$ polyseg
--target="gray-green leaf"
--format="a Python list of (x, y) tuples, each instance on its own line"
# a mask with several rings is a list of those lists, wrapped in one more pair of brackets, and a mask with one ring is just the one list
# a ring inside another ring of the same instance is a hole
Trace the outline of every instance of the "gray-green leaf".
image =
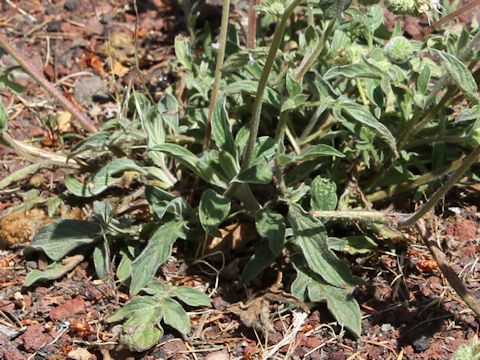
[(343, 158), (345, 155), (331, 146), (324, 144), (315, 144), (317, 145), (310, 146), (304, 149), (296, 156), (295, 160), (299, 161), (310, 160), (315, 159), (319, 157), (330, 156), (339, 157)]
[(326, 281), (331, 284), (340, 287), (345, 286), (353, 281), (352, 275), (347, 265), (334, 254), (328, 247), (326, 230), (322, 223), (313, 219), (306, 215), (298, 205), (292, 204), (289, 210), (288, 219), (293, 231), (293, 241), (299, 246), (303, 253), (310, 269), (319, 275)]
[(312, 182), (310, 188), (311, 196), (311, 200), (310, 205), (312, 210), (327, 210), (327, 211), (336, 209), (338, 199), (336, 191), (337, 190), (336, 185), (333, 181), (317, 176)]
[(206, 189), (202, 194), (199, 207), (199, 218), (202, 226), (207, 233), (211, 233), (212, 230), (216, 229), (219, 224), (225, 219), (230, 211), (231, 204), (229, 199), (223, 196), (218, 194), (212, 189)]
[(64, 219), (48, 225), (40, 230), (35, 237), (31, 245), (24, 250), (27, 252), (34, 250), (42, 250), (51, 259), (57, 261), (63, 258), (66, 254), (80, 246), (94, 243), (100, 238), (102, 231), (100, 225), (94, 222), (69, 219)]
[(225, 97), (220, 97), (217, 102), (214, 110), (212, 116), (212, 136), (219, 150), (226, 151), (236, 159), (237, 157), (235, 144), (228, 119), (228, 116), (225, 107)]
[(70, 175), (65, 176), (65, 185), (70, 192), (76, 196), (81, 197), (92, 197), (98, 195), (121, 180), (121, 175), (126, 171), (135, 171), (141, 173), (145, 173), (144, 169), (139, 166), (132, 160), (123, 158), (113, 160), (98, 171), (94, 176), (82, 183)]
[(255, 215), (255, 225), (258, 233), (262, 237), (268, 240), (268, 243), (274, 255), (278, 256), (283, 248), (285, 240), (285, 234), (286, 226), (282, 215), (278, 213), (272, 211), (268, 211), (260, 210)]
[(172, 220), (159, 227), (152, 235), (147, 245), (142, 252), (133, 262), (131, 266), (131, 271), (132, 275), (130, 289), (130, 294), (135, 295), (150, 282), (158, 269), (168, 258), (171, 254), (174, 242), (179, 238), (185, 238), (184, 227), (186, 223), (182, 220)]
[(178, 287), (174, 287), (171, 291), (171, 296), (177, 298), (181, 301), (191, 306), (210, 306), (210, 299), (207, 295), (200, 291), (196, 289), (190, 287), (184, 286), (180, 286)]
[[(349, 101), (340, 100), (339, 104), (340, 108), (346, 113), (355, 121), (360, 123), (365, 126), (374, 130), (377, 135), (385, 142), (396, 156), (398, 156), (396, 141), (394, 137), (388, 128), (376, 119), (371, 113), (368, 108), (362, 105)], [(341, 115), (340, 117), (337, 111), (336, 115), (341, 121)]]
[(123, 330), (120, 338), (120, 342), (126, 345), (130, 350), (139, 352), (147, 350), (156, 344), (160, 339), (163, 334), (163, 330), (159, 324), (162, 318), (162, 311), (154, 298), (148, 297), (137, 297), (129, 302), (106, 320), (109, 322), (117, 322), (127, 317), (127, 321), (123, 324)]
[(163, 314), (163, 319), (166, 324), (174, 328), (184, 335), (188, 334), (190, 331), (190, 322), (189, 318), (187, 314), (180, 304), (174, 300), (170, 299), (163, 299), (159, 304)]
[(438, 50), (433, 51), (439, 54), (446, 64), (449, 72), (456, 84), (467, 93), (472, 94), (478, 91), (477, 85), (473, 76), (466, 66), (458, 59), (454, 55)]

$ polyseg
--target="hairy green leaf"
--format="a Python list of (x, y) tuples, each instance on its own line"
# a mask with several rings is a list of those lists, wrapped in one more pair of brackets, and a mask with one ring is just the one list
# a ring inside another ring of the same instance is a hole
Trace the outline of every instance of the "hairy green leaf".
[(99, 240), (102, 234), (102, 230), (99, 224), (94, 222), (70, 219), (64, 219), (48, 225), (40, 230), (35, 237), (29, 247), (24, 250), (27, 252), (34, 250), (39, 250), (44, 251), (47, 256), (51, 259), (57, 261), (61, 259), (71, 251), (83, 245), (87, 245), (92, 244)]
[(144, 174), (145, 170), (136, 164), (133, 160), (120, 158), (113, 160), (102, 168), (94, 175), (83, 183), (82, 183), (70, 175), (65, 176), (65, 185), (70, 192), (76, 196), (81, 197), (92, 197), (98, 195), (121, 180), (121, 177), (125, 171), (133, 171)]
[(163, 144), (161, 145), (157, 145), (150, 149), (150, 151), (159, 151), (168, 154), (174, 158), (183, 165), (192, 171), (198, 176), (202, 178), (208, 182), (224, 189), (227, 187), (224, 181), (219, 177), (218, 173), (212, 170), (211, 166), (209, 166), (208, 162), (204, 162), (188, 150), (180, 145), (174, 144)]
[(259, 245), (258, 245), (253, 256), (249, 260), (245, 266), (240, 279), (241, 283), (247, 283), (253, 279), (258, 275), (274, 261), (279, 255), (279, 253), (274, 253), (272, 250), (268, 241), (264, 241)]
[(310, 269), (319, 275), (326, 281), (331, 284), (340, 287), (345, 286), (353, 281), (352, 275), (347, 265), (334, 254), (328, 247), (326, 230), (322, 223), (313, 219), (306, 215), (298, 205), (292, 204), (289, 209), (288, 219), (293, 231), (293, 242), (299, 246), (303, 253)]
[(448, 71), (457, 85), (468, 94), (472, 94), (477, 92), (478, 88), (475, 80), (473, 76), (467, 67), (458, 59), (453, 55), (446, 52), (441, 51), (437, 50), (432, 50), (439, 55), (445, 61)]
[(174, 328), (179, 331), (183, 335), (187, 335), (190, 331), (190, 322), (189, 318), (187, 314), (180, 304), (174, 300), (166, 298), (161, 301), (158, 305), (160, 307), (163, 314), (163, 321), (168, 325)]
[(255, 225), (258, 233), (262, 237), (268, 240), (268, 243), (272, 252), (278, 256), (283, 248), (285, 240), (285, 234), (286, 226), (282, 215), (276, 212), (270, 211), (260, 210), (255, 215)]
[(295, 158), (295, 160), (300, 161), (311, 160), (315, 159), (319, 157), (330, 156), (339, 157), (343, 158), (345, 155), (331, 146), (324, 144), (317, 144), (304, 148)]
[(230, 211), (230, 199), (218, 194), (212, 189), (206, 189), (202, 194), (199, 207), (199, 216), (202, 226), (207, 233), (212, 234), (226, 217)]
[(60, 278), (66, 274), (74, 269), (84, 258), (84, 255), (78, 254), (73, 256), (66, 258), (61, 262), (55, 262), (49, 265), (43, 270), (39, 270), (35, 269), (30, 272), (25, 279), (23, 286), (28, 287), (32, 285), (37, 282), (55, 280)]
[(345, 327), (351, 331), (357, 339), (361, 333), (361, 313), (359, 305), (353, 296), (351, 288), (342, 288), (333, 286), (327, 283), (317, 276), (309, 271), (302, 256), (297, 254), (291, 257), (294, 265), (297, 271), (297, 276), (291, 287), (292, 294), (298, 298), (305, 301), (308, 297), (311, 302), (326, 302), (329, 310), (340, 325)]
[(237, 157), (235, 144), (228, 119), (228, 116), (225, 107), (225, 97), (220, 97), (217, 102), (215, 108), (213, 112), (212, 121), (212, 137), (219, 150), (225, 151), (229, 153), (235, 160)]
[(163, 334), (163, 330), (159, 324), (162, 318), (163, 312), (156, 300), (151, 297), (137, 297), (129, 302), (106, 320), (109, 322), (117, 322), (123, 319), (127, 319), (123, 326), (122, 333), (120, 337), (120, 342), (126, 345), (130, 350), (139, 352), (147, 350), (153, 346), (159, 341)]
[(174, 287), (171, 291), (171, 296), (176, 298), (190, 306), (209, 306), (211, 302), (208, 296), (202, 292), (196, 289), (190, 287), (184, 286)]
[(273, 173), (268, 164), (265, 160), (257, 160), (256, 163), (245, 170), (240, 172), (237, 176), (232, 179), (232, 182), (246, 183), (259, 184), (267, 184), (271, 182), (273, 177)]
[(185, 238), (184, 228), (186, 223), (182, 220), (172, 220), (159, 227), (151, 236), (146, 246), (142, 252), (133, 262), (131, 266), (131, 277), (130, 294), (135, 295), (150, 282), (158, 269), (168, 258), (171, 254), (174, 242), (179, 238)]
[[(339, 107), (355, 121), (375, 131), (375, 132), (389, 147), (396, 156), (398, 156), (396, 141), (394, 137), (388, 128), (376, 119), (371, 113), (368, 108), (362, 105), (349, 101), (339, 101)], [(342, 120), (342, 116), (334, 110), (335, 114), (339, 120)]]
[(192, 62), (190, 52), (190, 47), (189, 40), (182, 36), (180, 35), (175, 37), (174, 46), (175, 50), (175, 54), (178, 60), (182, 65), (184, 67), (189, 70), (192, 70)]
[(338, 198), (336, 193), (337, 189), (336, 185), (333, 181), (317, 176), (313, 180), (310, 186), (311, 200), (310, 205), (312, 210), (335, 210), (337, 205)]

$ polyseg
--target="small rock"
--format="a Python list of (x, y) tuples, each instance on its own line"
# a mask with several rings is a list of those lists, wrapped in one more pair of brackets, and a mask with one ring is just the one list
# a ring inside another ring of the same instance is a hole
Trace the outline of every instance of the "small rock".
[(421, 337), (415, 340), (412, 344), (412, 345), (414, 349), (417, 353), (426, 351), (429, 347), (430, 345), (428, 340), (426, 336), (421, 336)]
[(77, 101), (84, 106), (88, 106), (91, 105), (94, 97), (108, 97), (106, 87), (101, 78), (97, 76), (91, 76), (93, 77), (83, 78), (77, 80), (74, 90), (74, 96)]
[(71, 11), (72, 12), (76, 10), (78, 8), (79, 4), (79, 0), (67, 0), (64, 5), (64, 7), (67, 11)]
[(47, 27), (47, 31), (50, 32), (54, 33), (57, 32), (61, 32), (61, 28), (62, 22), (61, 20), (54, 20), (50, 22), (49, 22)]
[(389, 332), (389, 331), (393, 330), (393, 328), (391, 324), (387, 323), (381, 326), (381, 331), (385, 333), (385, 332)]
[(222, 350), (210, 353), (210, 354), (205, 357), (206, 360), (229, 360), (230, 357), (228, 352), (225, 348), (224, 350)]
[(69, 300), (52, 310), (49, 315), (51, 320), (61, 320), (63, 321), (68, 319), (77, 314), (81, 313), (85, 313), (86, 307), (84, 300), (79, 296), (71, 300)]
[(30, 325), (27, 329), (20, 337), (23, 342), (23, 347), (25, 351), (29, 352), (33, 352), (39, 349), (47, 343), (49, 339), (48, 335), (43, 333), (43, 327), (38, 325)]

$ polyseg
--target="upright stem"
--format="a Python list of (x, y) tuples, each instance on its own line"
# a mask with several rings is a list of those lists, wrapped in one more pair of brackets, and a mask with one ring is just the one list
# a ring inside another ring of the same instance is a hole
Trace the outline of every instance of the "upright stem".
[(301, 63), (298, 67), (294, 72), (295, 80), (299, 81), (312, 66), (316, 60), (323, 50), (326, 42), (330, 35), (333, 30), (334, 25), (337, 19), (333, 19), (328, 23), (327, 27), (324, 32), (321, 39), (320, 38), (315, 48), (311, 53), (304, 57)]
[(259, 126), (263, 101), (263, 97), (267, 83), (268, 78), (271, 72), (276, 55), (281, 43), (288, 19), (296, 6), (300, 4), (302, 0), (292, 0), (285, 10), (278, 25), (275, 30), (274, 36), (267, 57), (259, 82), (253, 107), (250, 125), (250, 132), (244, 157), (241, 167), (241, 171), (248, 168), (252, 159), (253, 152), (258, 133)]
[[(278, 188), (281, 194), (285, 195), (287, 191), (287, 187), (284, 180), (281, 166), (279, 160), (279, 153), (277, 149), (277, 154), (275, 155), (274, 164), (274, 169), (275, 177), (277, 181)], [(275, 142), (279, 147), (279, 144), (283, 144), (284, 142), (285, 129), (287, 125), (289, 114), (288, 110), (280, 113), (280, 119), (276, 133), (275, 138)]]
[(248, 16), (248, 32), (247, 47), (250, 49), (254, 49), (255, 47), (256, 32), (257, 20), (256, 5), (258, 4), (258, 0), (250, 0)]
[(27, 73), (40, 85), (63, 106), (65, 110), (72, 114), (75, 119), (77, 119), (84, 128), (91, 132), (97, 132), (98, 130), (91, 120), (78, 109), (51, 83), (45, 78), (42, 72), (38, 70), (28, 58), (15, 49), (4, 35), (0, 34), (0, 47), (3, 47), (18, 63), (26, 73)]
[(230, 0), (223, 0), (223, 6), (222, 13), (221, 26), (219, 38), (219, 45), (216, 62), (215, 74), (214, 81), (208, 112), (206, 134), (205, 132), (204, 142), (203, 146), (204, 150), (208, 149), (210, 145), (211, 133), (211, 118), (217, 102), (220, 87), (222, 71), (223, 67), (226, 44), (228, 25), (230, 6)]

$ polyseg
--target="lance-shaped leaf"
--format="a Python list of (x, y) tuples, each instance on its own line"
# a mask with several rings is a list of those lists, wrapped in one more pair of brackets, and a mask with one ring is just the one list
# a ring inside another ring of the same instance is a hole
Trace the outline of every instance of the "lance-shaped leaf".
[(127, 159), (114, 159), (97, 172), (94, 176), (88, 179), (83, 183), (82, 183), (70, 175), (65, 176), (65, 184), (68, 190), (73, 194), (79, 197), (90, 197), (98, 195), (121, 180), (121, 177), (125, 171), (135, 171), (143, 174), (145, 173), (144, 169), (136, 164), (133, 160)]
[(268, 241), (263, 241), (256, 249), (254, 253), (245, 266), (241, 276), (240, 281), (245, 284), (253, 279), (262, 271), (267, 267), (277, 258), (279, 254), (273, 252)]
[(259, 184), (267, 184), (271, 182), (273, 177), (273, 173), (268, 164), (266, 160), (257, 160), (256, 163), (245, 170), (240, 172), (237, 176), (232, 179), (232, 182), (246, 183)]
[(188, 150), (181, 146), (176, 144), (160, 144), (162, 145), (157, 145), (150, 149), (150, 151), (159, 151), (169, 155), (175, 159), (183, 165), (192, 171), (198, 176), (202, 178), (206, 181), (221, 188), (226, 189), (226, 185), (224, 181), (220, 178), (217, 172), (212, 170), (211, 166), (207, 163), (204, 162)]
[(190, 306), (209, 306), (211, 302), (208, 296), (202, 292), (196, 289), (186, 286), (173, 287), (170, 293), (171, 296), (176, 298)]
[(268, 240), (268, 243), (272, 252), (278, 256), (283, 248), (285, 240), (285, 234), (286, 226), (282, 215), (278, 213), (272, 211), (268, 211), (260, 210), (255, 215), (255, 225), (258, 233), (262, 237)]
[(190, 331), (190, 322), (189, 318), (187, 314), (180, 304), (174, 300), (166, 298), (159, 302), (158, 306), (160, 307), (163, 315), (163, 321), (168, 325), (174, 328), (184, 335), (188, 334)]
[(135, 295), (150, 282), (158, 269), (168, 258), (171, 254), (174, 242), (179, 238), (185, 238), (184, 228), (186, 223), (182, 220), (172, 220), (159, 227), (152, 235), (143, 251), (133, 262), (131, 266), (131, 276), (130, 294)]
[(206, 189), (202, 194), (199, 207), (199, 218), (202, 226), (206, 232), (214, 236), (218, 231), (217, 227), (224, 221), (230, 211), (231, 204), (229, 199), (223, 196), (218, 194), (212, 189)]
[(357, 339), (361, 333), (361, 313), (359, 305), (352, 295), (352, 288), (341, 288), (328, 284), (319, 277), (309, 271), (301, 254), (291, 255), (291, 259), (297, 272), (297, 276), (291, 287), (292, 294), (296, 297), (304, 301), (308, 299), (313, 302), (326, 302), (329, 310), (341, 326), (345, 327), (353, 333)]
[(338, 110), (340, 109), (347, 114), (355, 121), (371, 129), (383, 140), (396, 156), (398, 156), (396, 141), (390, 130), (373, 116), (367, 107), (350, 101), (339, 101), (338, 108), (334, 108), (334, 113), (337, 119), (341, 121), (343, 120), (343, 117)]
[(330, 156), (339, 157), (343, 158), (345, 155), (331, 146), (324, 144), (315, 144), (317, 145), (310, 146), (304, 149), (296, 156), (295, 160), (300, 161), (317, 159), (319, 157)]
[(212, 115), (212, 137), (219, 150), (227, 151), (232, 157), (236, 159), (237, 157), (235, 144), (228, 119), (228, 116), (225, 107), (225, 97), (220, 97), (217, 102)]
[(36, 250), (44, 251), (47, 256), (51, 259), (57, 261), (61, 259), (67, 254), (78, 247), (95, 243), (102, 236), (102, 230), (99, 224), (94, 222), (71, 219), (64, 219), (48, 225), (40, 230), (35, 237), (31, 245), (25, 249), (26, 253)]
[(345, 286), (353, 281), (352, 275), (347, 265), (334, 254), (328, 247), (326, 230), (322, 223), (311, 218), (296, 204), (292, 204), (289, 209), (288, 219), (293, 231), (293, 241), (302, 251), (310, 269), (322, 277), (327, 283), (340, 287)]
[(39, 270), (35, 269), (30, 272), (25, 279), (23, 286), (28, 287), (32, 285), (37, 282), (55, 280), (60, 278), (66, 274), (74, 269), (79, 263), (83, 261), (84, 255), (78, 254), (73, 256), (66, 258), (61, 262), (55, 262), (46, 267), (44, 270)]
[(448, 71), (455, 82), (462, 90), (469, 94), (474, 94), (478, 89), (477, 85), (473, 76), (466, 66), (458, 59), (453, 55), (442, 51), (436, 50), (432, 50), (439, 55), (445, 61)]

